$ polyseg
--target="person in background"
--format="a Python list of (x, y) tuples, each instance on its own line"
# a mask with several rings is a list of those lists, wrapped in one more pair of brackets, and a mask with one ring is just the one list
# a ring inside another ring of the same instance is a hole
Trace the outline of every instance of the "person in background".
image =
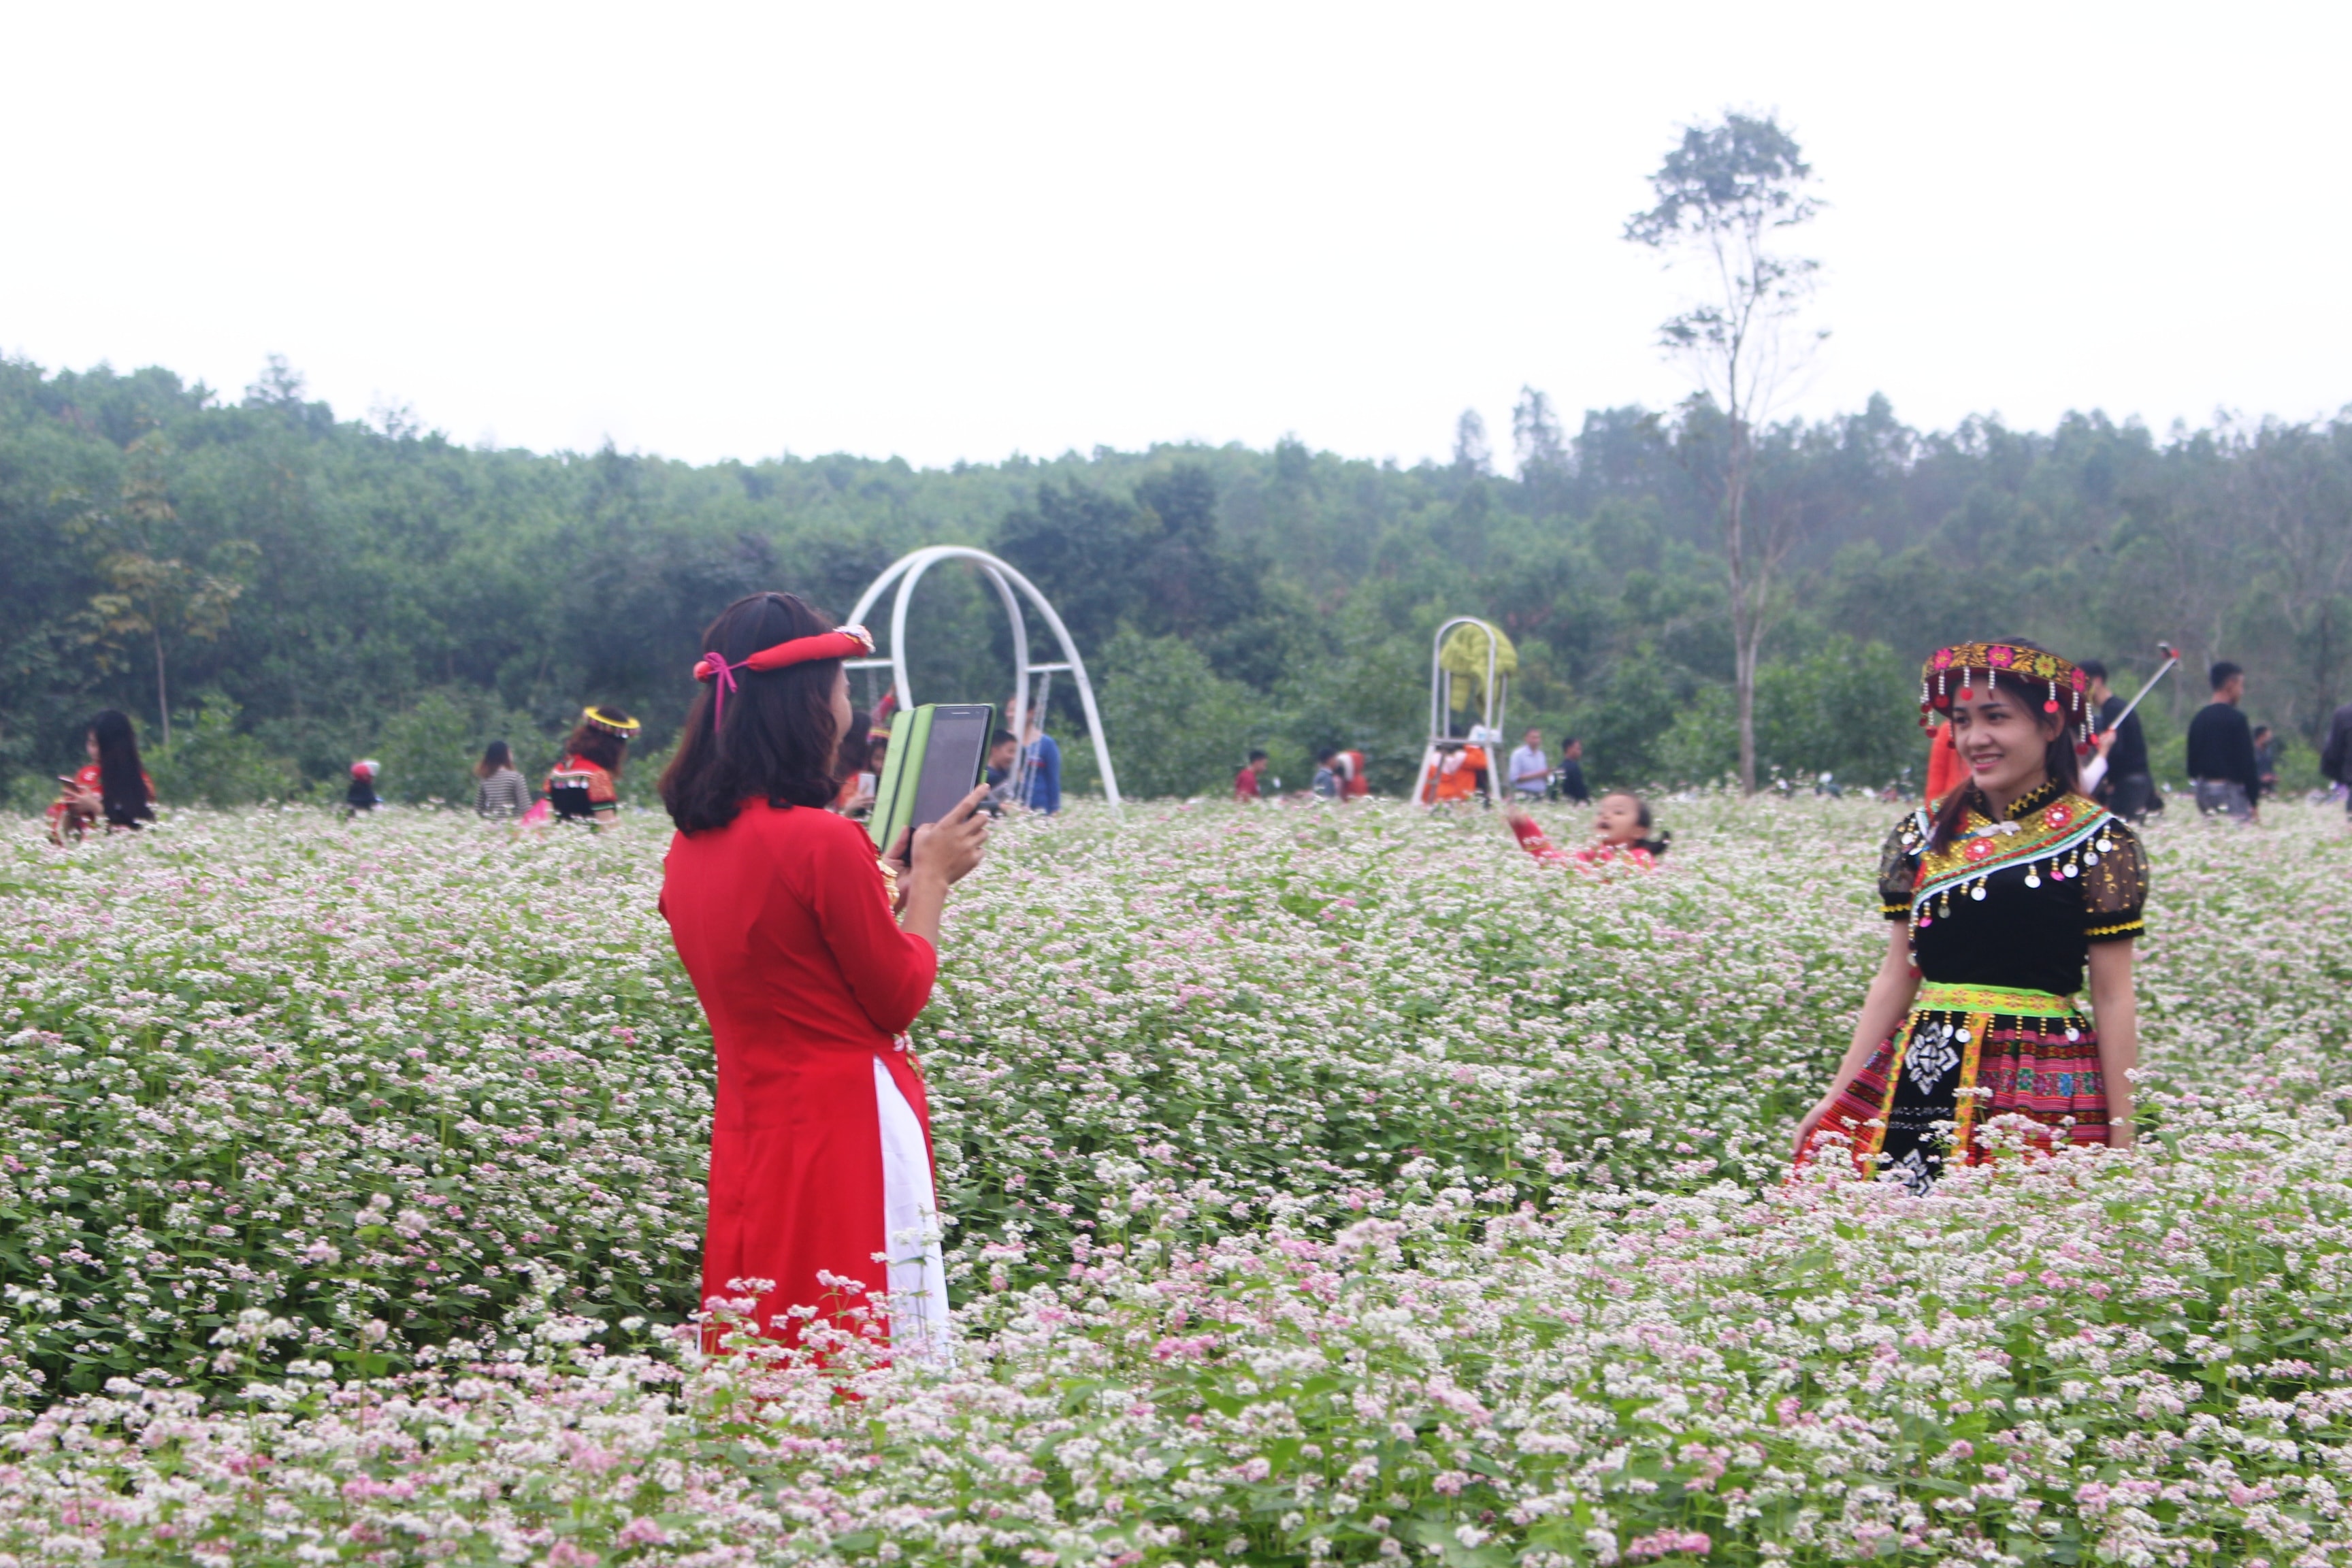
[(2275, 796), (2278, 792), (2277, 768), (2281, 746), (2270, 725), (2258, 725), (2252, 731), (2258, 784), (2257, 800), (2265, 796)]
[(1009, 731), (998, 728), (992, 733), (983, 769), (983, 781), (989, 790), (982, 805), (992, 816), (1001, 816), (1009, 800), (1013, 788), (1013, 771), (1017, 762), (1019, 745), (1017, 738)]
[(476, 807), (478, 816), (487, 819), (506, 819), (519, 817), (530, 808), (531, 793), (526, 781), (515, 766), (509, 742), (499, 740), (489, 742), (475, 770), (478, 779)]
[(1370, 789), (1366, 758), (1361, 751), (1357, 749), (1343, 749), (1339, 752), (1337, 770), (1340, 775), (1342, 798), (1351, 799), (1368, 796)]
[(2352, 816), (2352, 703), (2347, 703), (2334, 711), (2321, 757), (2321, 767), (2325, 776), (2346, 788), (2347, 816)]
[(353, 763), (351, 770), (351, 781), (347, 788), (345, 805), (348, 813), (354, 814), (372, 810), (383, 803), (374, 784), (381, 773), (381, 764), (375, 759), (363, 759)]
[(1491, 809), (1498, 794), (1494, 758), (1500, 753), (1500, 736), (1484, 723), (1474, 723), (1470, 728), (1466, 742), (1460, 754), (1461, 770), (1471, 776), (1475, 793), (1486, 807)]
[(1582, 745), (1580, 738), (1570, 735), (1563, 738), (1560, 763), (1553, 776), (1553, 793), (1556, 798), (1570, 800), (1581, 804), (1589, 804), (1591, 799), (1581, 765)]
[(1263, 750), (1252, 749), (1245, 763), (1236, 774), (1234, 783), (1234, 797), (1238, 802), (1256, 802), (1262, 798), (1262, 777), (1268, 764), (1268, 754)]
[(2095, 714), (2095, 743), (2106, 757), (2107, 773), (2096, 794), (2100, 802), (2126, 821), (2137, 823), (2145, 818), (2156, 795), (2147, 744), (2137, 713), (2123, 716), (2128, 703), (2111, 690), (2107, 668), (2100, 660), (2089, 659), (2078, 666), (2089, 681), (2087, 695)]
[(2194, 784), (2197, 804), (2201, 814), (2223, 813), (2242, 826), (2257, 823), (2260, 778), (2250, 724), (2239, 708), (2245, 684), (2243, 668), (2228, 660), (2213, 663), (2208, 675), (2214, 700), (2192, 718), (2187, 732), (2187, 769)]
[[(2071, 663), (2030, 642), (2010, 638), (1939, 648), (1923, 667), (1923, 700), (1948, 716), (1969, 780), (1937, 805), (1913, 810), (1887, 836), (1875, 873), (1886, 942), (1843, 1058), (1826, 1092), (1801, 1121), (1794, 1159), (1850, 1159), (1862, 1173), (1925, 1194), (1948, 1168), (1990, 1159), (1982, 1129), (2012, 1126), (2033, 1150), (2132, 1143), (2137, 1037), (2132, 945), (2143, 932), (2148, 867), (2135, 831), (2078, 792), (2090, 710), (2087, 679)], [(2090, 1017), (2078, 1003), (2087, 975)]]
[[(949, 888), (981, 864), (988, 829), (975, 786), (940, 821), (900, 835), (880, 859), (865, 829), (832, 811), (844, 735), (856, 724), (845, 660), (871, 655), (872, 638), (860, 627), (831, 628), (796, 595), (765, 592), (730, 604), (705, 633), (696, 695), (659, 791), (677, 830), (667, 851), (658, 907), (709, 1025), (716, 1070), (700, 1300), (742, 1300), (735, 1281), (761, 1280), (747, 1328), (791, 1342), (816, 1318), (887, 1340), (893, 1359), (944, 1362), (950, 1327), (926, 1089), (906, 1034), (932, 994)], [(862, 1300), (842, 1280), (864, 1281)]]
[(143, 768), (131, 720), (119, 710), (100, 710), (89, 721), (84, 736), (89, 763), (70, 776), (60, 775), (61, 796), (47, 808), (47, 820), (52, 840), (61, 845), (102, 822), (106, 831), (139, 828), (155, 818), (153, 787)]
[(1937, 715), (1932, 729), (1924, 796), (1929, 802), (1940, 801), (1967, 781), (1967, 771), (1955, 748), (1952, 730), (1948, 721)]
[(1028, 783), (1024, 805), (1031, 812), (1047, 815), (1057, 813), (1061, 803), (1061, 754), (1055, 740), (1045, 730), (1045, 716), (1040, 707), (1032, 707), (1024, 716), (1024, 729), (1027, 738)]
[(617, 775), (625, 765), (627, 744), (640, 732), (640, 721), (615, 708), (591, 706), (583, 710), (582, 721), (566, 742), (565, 753), (547, 777), (547, 794), (554, 815), (562, 819), (585, 821), (598, 829), (617, 820)]
[(1339, 770), (1339, 755), (1336, 747), (1325, 746), (1318, 751), (1311, 784), (1312, 794), (1318, 799), (1336, 800), (1342, 798), (1342, 781)]
[(1525, 731), (1522, 745), (1510, 753), (1507, 768), (1511, 797), (1517, 801), (1526, 802), (1543, 798), (1548, 791), (1551, 768), (1543, 748), (1539, 730), (1531, 727)]
[(1602, 795), (1596, 814), (1593, 842), (1570, 853), (1554, 847), (1528, 812), (1515, 805), (1507, 812), (1507, 822), (1523, 847), (1540, 861), (1551, 864), (1571, 864), (1589, 868), (1621, 863), (1643, 869), (1654, 869), (1670, 847), (1671, 833), (1654, 830), (1654, 815), (1648, 802), (1628, 791), (1614, 791)]

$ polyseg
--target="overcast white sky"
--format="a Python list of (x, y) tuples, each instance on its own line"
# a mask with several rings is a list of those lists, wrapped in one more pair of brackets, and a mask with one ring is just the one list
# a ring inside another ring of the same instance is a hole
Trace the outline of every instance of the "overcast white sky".
[(1349, 455), (1411, 460), (1447, 451), (1456, 414), (1477, 407), (1504, 453), (1517, 387), (1547, 388), (1564, 410), (1676, 398), (1688, 384), (1651, 345), (1680, 285), (1619, 234), (1679, 124), (1733, 105), (1776, 110), (1801, 139), (1832, 206), (1803, 238), (1825, 265), (1815, 314), (1833, 331), (1798, 407), (1824, 414), (1885, 391), (1909, 422), (1942, 426), (1975, 411), (2042, 426), (2069, 408), (2201, 423), (2218, 408), (2308, 418), (2352, 401), (2345, 156), (2352, 5), (58, 5), (0, 0), (0, 347), (50, 367), (161, 363), (236, 395), (278, 352), (347, 417), (395, 403), (467, 443), (637, 449), (696, 459), (844, 450), (933, 464), (1188, 438), (1266, 444), (1286, 432)]

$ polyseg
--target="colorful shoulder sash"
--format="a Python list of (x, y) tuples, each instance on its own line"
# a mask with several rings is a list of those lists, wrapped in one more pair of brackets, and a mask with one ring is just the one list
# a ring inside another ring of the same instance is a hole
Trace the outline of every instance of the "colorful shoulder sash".
[[(1990, 822), (1971, 812), (1971, 827), (1954, 843), (1921, 855), (1912, 903), (1915, 916), (1932, 900), (1989, 878), (1994, 872), (2013, 866), (2047, 861), (2051, 877), (2063, 879), (2078, 876), (2085, 855), (2092, 865), (2112, 844), (2105, 836), (2115, 818), (2104, 808), (2079, 795), (2067, 794), (2018, 819)], [(1928, 822), (1925, 810), (1920, 815), (1923, 841)], [(2035, 873), (2029, 868), (2029, 883), (2039, 882)]]

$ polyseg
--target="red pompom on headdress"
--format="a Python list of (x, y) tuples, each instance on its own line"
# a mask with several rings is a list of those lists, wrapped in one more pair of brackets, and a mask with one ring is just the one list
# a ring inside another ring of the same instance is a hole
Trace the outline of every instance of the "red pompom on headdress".
[(717, 651), (707, 652), (693, 668), (696, 680), (716, 683), (714, 730), (722, 719), (725, 695), (737, 688), (734, 671), (762, 672), (807, 662), (872, 655), (876, 647), (873, 637), (863, 626), (844, 626), (828, 632), (792, 639), (755, 652), (732, 664)]

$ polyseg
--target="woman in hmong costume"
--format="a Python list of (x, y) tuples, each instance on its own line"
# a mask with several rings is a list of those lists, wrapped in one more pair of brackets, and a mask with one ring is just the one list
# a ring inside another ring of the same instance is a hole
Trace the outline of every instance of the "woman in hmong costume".
[(616, 776), (625, 763), (627, 745), (640, 731), (640, 721), (615, 709), (593, 706), (584, 709), (581, 722), (566, 742), (565, 753), (547, 777), (547, 796), (553, 812), (560, 819), (586, 821), (601, 828), (617, 816)]
[[(1905, 818), (1885, 843), (1880, 872), (1882, 911), (1894, 925), (1889, 946), (1831, 1090), (1801, 1122), (1797, 1160), (1803, 1164), (1832, 1132), (1842, 1136), (1864, 1171), (1924, 1194), (1948, 1165), (1984, 1159), (1986, 1129), (2006, 1117), (2032, 1147), (2132, 1142), (2130, 1069), (2137, 1063), (2131, 942), (2141, 933), (2147, 867), (2132, 829), (2079, 792), (2079, 758), (2088, 748), (2087, 681), (2074, 665), (2026, 641), (1965, 644), (1937, 651), (1923, 670), (1922, 711), (1946, 714), (1967, 773), (1959, 788)], [(2094, 1028), (2074, 1001), (2087, 965)]]

